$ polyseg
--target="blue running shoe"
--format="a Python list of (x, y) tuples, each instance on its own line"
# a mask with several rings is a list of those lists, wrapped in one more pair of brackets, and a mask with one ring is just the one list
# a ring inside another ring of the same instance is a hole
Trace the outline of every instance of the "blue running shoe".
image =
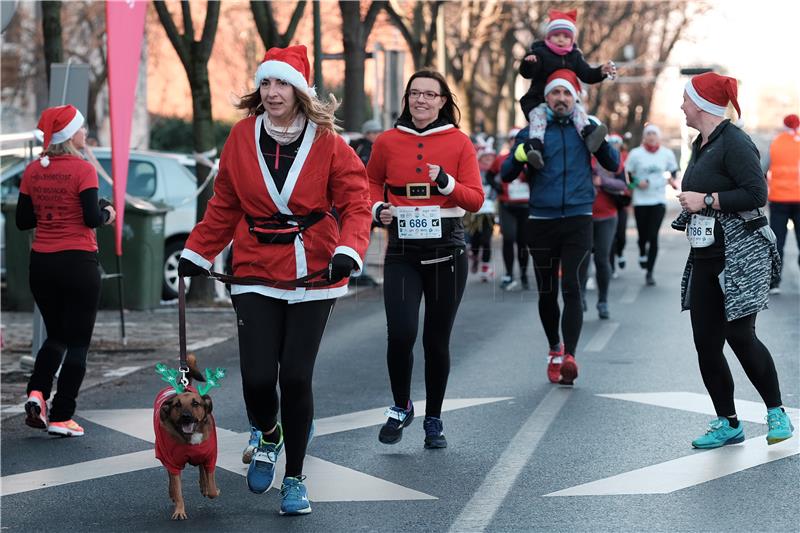
[(794, 428), (788, 415), (780, 407), (768, 409), (766, 418), (769, 430), (766, 437), (768, 446), (791, 438)]
[(740, 443), (744, 441), (744, 432), (741, 423), (738, 428), (732, 428), (727, 418), (719, 417), (710, 422), (710, 423), (705, 435), (699, 437), (692, 442), (693, 448), (706, 449), (711, 449), (721, 447), (725, 445)]
[(280, 510), (280, 515), (297, 515), (308, 514), (312, 511), (307, 494), (307, 490), (303, 482), (306, 476), (299, 476), (297, 477), (285, 477), (280, 492), (282, 499)]
[(249, 490), (257, 494), (261, 494), (267, 491), (270, 487), (274, 479), (275, 469), (275, 465), (282, 450), (284, 442), (282, 429), (279, 423), (277, 426), (280, 433), (279, 442), (276, 443), (264, 441), (262, 436), (260, 440), (259, 445), (253, 455), (247, 474), (247, 482)]
[(247, 446), (244, 450), (242, 454), (242, 462), (245, 464), (250, 464), (253, 456), (260, 443), (262, 432), (256, 428), (251, 426), (250, 431), (250, 435)]
[(384, 415), (388, 417), (387, 422), (381, 428), (379, 434), (379, 442), (386, 444), (397, 444), (402, 438), (402, 429), (410, 425), (414, 418), (414, 410), (412, 402), (409, 401), (406, 409), (394, 406), (387, 408)]
[(441, 418), (426, 416), (423, 422), (423, 426), (425, 433), (424, 447), (427, 449), (432, 449), (447, 448), (447, 442), (443, 432), (443, 424)]

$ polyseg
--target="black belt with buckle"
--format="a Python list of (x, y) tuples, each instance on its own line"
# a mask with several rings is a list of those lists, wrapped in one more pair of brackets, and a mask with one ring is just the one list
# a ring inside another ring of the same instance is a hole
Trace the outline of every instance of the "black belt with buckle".
[(388, 191), (397, 196), (405, 196), (409, 198), (427, 199), (432, 195), (443, 195), (433, 183), (407, 183), (404, 187), (388, 186)]

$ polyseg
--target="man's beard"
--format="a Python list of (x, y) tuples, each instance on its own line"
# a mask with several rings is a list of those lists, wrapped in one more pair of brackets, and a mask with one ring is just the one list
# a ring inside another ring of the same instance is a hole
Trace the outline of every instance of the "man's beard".
[(553, 113), (562, 118), (571, 116), (573, 109), (568, 106), (567, 104), (563, 103), (557, 103), (553, 108)]

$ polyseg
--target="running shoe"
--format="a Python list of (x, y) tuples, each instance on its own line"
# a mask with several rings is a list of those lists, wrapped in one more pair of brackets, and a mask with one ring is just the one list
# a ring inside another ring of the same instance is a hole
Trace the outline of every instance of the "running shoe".
[(514, 289), (517, 285), (515, 281), (512, 276), (506, 276), (501, 277), (500, 289), (505, 291), (509, 291)]
[(563, 344), (559, 344), (558, 350), (550, 350), (548, 357), (547, 373), (548, 379), (551, 383), (558, 383), (561, 379), (561, 368), (563, 360)]
[(624, 256), (619, 256), (617, 262), (619, 269), (625, 269), (626, 265), (626, 260)]
[(529, 281), (527, 277), (521, 277), (522, 290), (526, 291), (530, 290), (530, 285)]
[(70, 420), (58, 422), (50, 422), (47, 427), (48, 434), (55, 435), (66, 437), (78, 437), (84, 435), (84, 429), (73, 420), (71, 418)]
[(710, 422), (707, 430), (705, 434), (692, 441), (692, 447), (702, 449), (709, 449), (718, 448), (726, 445), (739, 443), (743, 442), (745, 438), (742, 424), (740, 423), (738, 428), (732, 428), (727, 418), (723, 417), (718, 417)]
[(280, 515), (297, 515), (308, 514), (312, 511), (308, 497), (306, 488), (303, 482), (307, 476), (299, 476), (295, 477), (285, 477), (281, 486), (280, 493), (282, 498), (280, 510)]
[(414, 418), (414, 410), (412, 402), (409, 400), (407, 408), (405, 410), (399, 407), (394, 406), (387, 408), (385, 415), (388, 418), (386, 423), (381, 428), (379, 434), (379, 442), (386, 444), (397, 444), (402, 438), (402, 430), (411, 424)]
[(597, 307), (599, 319), (609, 319), (610, 315), (608, 306), (608, 302), (598, 302)]
[(649, 271), (646, 275), (646, 285), (649, 286), (655, 286), (656, 284), (652, 273)]
[(769, 430), (766, 438), (769, 445), (777, 443), (788, 439), (792, 436), (794, 428), (788, 416), (782, 408), (778, 407), (768, 409), (766, 418)]
[(642, 269), (646, 269), (647, 267), (647, 256), (643, 255), (642, 254), (639, 258), (638, 263), (639, 261), (639, 265)]
[(25, 422), (28, 426), (39, 429), (47, 429), (47, 404), (41, 392), (35, 390), (30, 392), (30, 393), (24, 407), (27, 416)]
[(260, 430), (252, 426), (251, 425), (250, 431), (250, 435), (247, 446), (244, 450), (242, 454), (242, 462), (245, 464), (250, 464), (253, 456), (260, 442), (262, 434)]
[(423, 423), (423, 427), (425, 432), (424, 448), (429, 449), (447, 448), (447, 442), (444, 434), (443, 433), (443, 424), (441, 418), (425, 416)]
[(561, 367), (561, 377), (560, 384), (569, 385), (573, 384), (578, 375), (578, 366), (572, 354), (565, 354)]
[(771, 286), (769, 290), (769, 294), (776, 295), (782, 294), (781, 293), (781, 289), (779, 285), (773, 285), (775, 286)]
[(482, 263), (481, 265), (480, 278), (481, 282), (487, 282), (494, 278), (494, 271), (489, 263)]
[(277, 424), (279, 435), (278, 443), (265, 441), (262, 434), (259, 440), (259, 443), (251, 459), (247, 474), (247, 483), (250, 491), (257, 494), (261, 494), (267, 491), (270, 487), (274, 479), (275, 469), (275, 465), (282, 450), (284, 444), (282, 428), (280, 424)]

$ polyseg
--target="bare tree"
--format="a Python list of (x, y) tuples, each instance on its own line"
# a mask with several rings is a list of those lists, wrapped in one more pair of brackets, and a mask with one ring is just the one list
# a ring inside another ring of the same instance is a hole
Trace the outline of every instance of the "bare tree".
[[(415, 70), (419, 70), (424, 67), (433, 65), (437, 46), (441, 46), (436, 41), (436, 25), (440, 10), (444, 2), (440, 0), (432, 1), (417, 0), (411, 9), (411, 15), (407, 14), (398, 0), (390, 0), (386, 6), (386, 11), (392, 23), (399, 29), (411, 52)], [(440, 71), (444, 71), (444, 65), (437, 65)]]
[(364, 90), (365, 76), (366, 45), (368, 37), (379, 13), (386, 5), (385, 1), (369, 1), (364, 19), (361, 15), (362, 6), (360, 1), (340, 0), (339, 4), (342, 17), (342, 29), (345, 67), (343, 109), (343, 120), (345, 129), (351, 131), (358, 131), (363, 123), (366, 95)]
[(42, 27), (44, 39), (44, 48), (45, 68), (48, 87), (50, 83), (50, 70), (52, 64), (63, 62), (63, 54), (61, 13), (62, 1), (41, 1), (42, 17)]
[[(207, 1), (206, 6), (206, 16), (202, 33), (198, 41), (195, 37), (190, 1), (183, 0), (180, 4), (183, 21), (183, 34), (179, 31), (165, 3), (160, 1), (153, 1), (160, 21), (186, 72), (191, 91), (193, 108), (192, 121), (194, 151), (202, 153), (215, 147), (208, 68), (208, 63), (215, 39), (220, 9), (220, 1)], [(213, 299), (213, 281), (199, 276), (193, 283), (190, 295), (193, 301), (209, 301)], [(206, 187), (197, 199), (197, 221), (202, 220), (206, 210), (206, 205), (213, 192), (212, 187)], [(202, 164), (197, 166), (198, 185), (203, 183), (210, 170)]]
[(273, 10), (273, 3), (261, 0), (251, 0), (250, 6), (257, 28), (259, 34), (266, 49), (274, 47), (285, 47), (289, 45), (297, 29), (297, 27), (304, 13), (306, 4), (306, 0), (298, 0), (288, 23), (287, 29), (284, 33), (280, 33)]

